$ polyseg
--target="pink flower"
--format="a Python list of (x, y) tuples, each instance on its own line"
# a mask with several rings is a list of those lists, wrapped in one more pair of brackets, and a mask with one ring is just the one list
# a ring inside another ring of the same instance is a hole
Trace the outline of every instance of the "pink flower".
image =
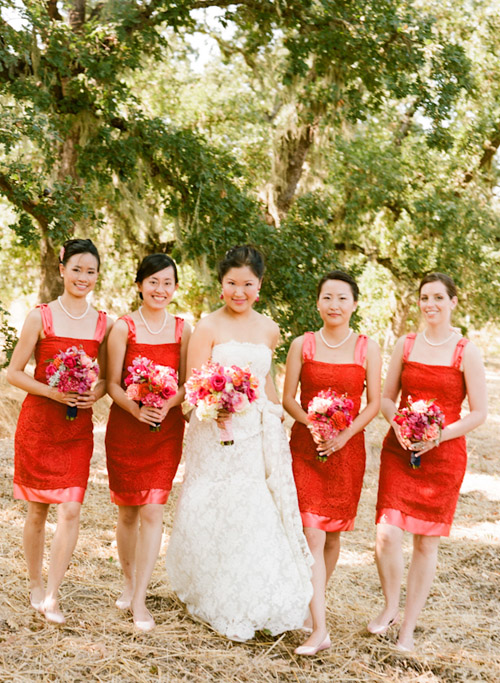
[(226, 384), (226, 378), (223, 373), (219, 373), (214, 375), (210, 377), (210, 382), (212, 386), (215, 391), (222, 391), (224, 388)]

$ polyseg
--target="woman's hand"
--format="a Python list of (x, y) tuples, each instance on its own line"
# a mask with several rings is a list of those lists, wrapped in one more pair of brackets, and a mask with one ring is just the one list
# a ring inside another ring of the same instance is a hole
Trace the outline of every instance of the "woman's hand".
[(404, 450), (408, 450), (408, 448), (401, 435), (401, 431), (399, 423), (398, 425), (394, 420), (390, 423), (396, 435), (398, 441), (401, 446)]
[(76, 407), (80, 409), (86, 409), (91, 408), (98, 399), (98, 397), (94, 390), (90, 390), (85, 392), (81, 394), (77, 394)]
[(338, 451), (345, 446), (352, 436), (349, 428), (347, 428), (338, 433), (335, 437), (323, 441), (319, 440), (315, 440), (318, 445), (317, 450), (320, 456), (328, 456)]
[(154, 427), (163, 420), (169, 408), (165, 411), (165, 405), (161, 408), (157, 408), (150, 406), (146, 406), (144, 405), (139, 407), (139, 413), (137, 417), (139, 421), (150, 425)]
[(224, 409), (220, 409), (218, 412), (218, 416), (216, 421), (219, 428), (224, 429), (228, 420), (230, 420), (232, 413), (231, 413)]
[(78, 402), (79, 394), (76, 392), (61, 392), (55, 387), (49, 387), (48, 398), (57, 402), (73, 407), (78, 407)]

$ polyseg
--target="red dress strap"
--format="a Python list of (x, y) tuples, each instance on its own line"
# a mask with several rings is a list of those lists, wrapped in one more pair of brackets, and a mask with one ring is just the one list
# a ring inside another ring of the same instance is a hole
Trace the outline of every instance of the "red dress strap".
[(175, 316), (175, 340), (176, 344), (181, 342), (184, 325), (184, 319), (179, 317)]
[(403, 361), (407, 361), (411, 353), (416, 337), (416, 333), (409, 333), (405, 339), (403, 351)]
[(356, 342), (354, 354), (354, 363), (363, 366), (365, 362), (366, 358), (368, 342), (368, 338), (366, 335), (360, 334)]
[(303, 360), (313, 360), (315, 353), (316, 349), (315, 336), (314, 332), (305, 332), (303, 336), (303, 340), (302, 353)]
[(127, 324), (129, 332), (128, 333), (128, 343), (134, 343), (136, 340), (136, 329), (135, 324), (132, 318), (128, 315), (123, 315), (120, 319), (124, 321)]
[(98, 341), (99, 345), (103, 340), (106, 332), (107, 326), (107, 314), (103, 311), (98, 311), (98, 319), (94, 335), (94, 340)]
[(53, 324), (52, 312), (48, 304), (43, 303), (37, 306), (40, 310), (42, 320), (43, 332), (46, 337), (51, 336), (55, 336)]
[(458, 342), (455, 348), (453, 356), (451, 366), (459, 370), (460, 370), (462, 364), (464, 351), (466, 346), (469, 342), (469, 340), (463, 337), (458, 341)]

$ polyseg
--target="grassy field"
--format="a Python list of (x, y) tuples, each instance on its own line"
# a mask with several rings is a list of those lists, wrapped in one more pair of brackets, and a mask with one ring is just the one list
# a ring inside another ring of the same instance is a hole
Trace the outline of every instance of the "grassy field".
[[(188, 615), (170, 590), (164, 567), (164, 556), (179, 486), (177, 482), (165, 512), (164, 542), (150, 588), (148, 603), (158, 625), (150, 635), (135, 632), (130, 615), (121, 613), (113, 606), (120, 589), (120, 573), (114, 536), (116, 509), (110, 504), (103, 451), (103, 426), (106, 415), (106, 404), (97, 410), (96, 445), (78, 545), (61, 591), (61, 605), (68, 617), (65, 627), (51, 626), (29, 607), (26, 569), (22, 549), (22, 530), (26, 504), (12, 499), (13, 431), (22, 393), (10, 389), (0, 377), (2, 418), (0, 422), (0, 536), (0, 680), (12, 682), (41, 681), (126, 681), (247, 682), (416, 681), (421, 682), (500, 681), (500, 428), (500, 369), (489, 363), (490, 415), (488, 422), (468, 439), (469, 463), (451, 537), (441, 542), (437, 576), (416, 633), (417, 653), (403, 657), (392, 648), (396, 633), (383, 637), (368, 636), (364, 628), (368, 618), (378, 610), (382, 601), (374, 560), (374, 507), (376, 495), (378, 454), (385, 429), (383, 419), (378, 419), (367, 429), (368, 465), (355, 532), (344, 534), (340, 561), (328, 589), (328, 621), (333, 647), (313, 658), (298, 658), (292, 653), (304, 636), (295, 631), (274, 639), (263, 635), (246, 644), (231, 643)], [(409, 557), (411, 538), (405, 539), (405, 553)], [(54, 527), (54, 515), (47, 531), (49, 539)]]

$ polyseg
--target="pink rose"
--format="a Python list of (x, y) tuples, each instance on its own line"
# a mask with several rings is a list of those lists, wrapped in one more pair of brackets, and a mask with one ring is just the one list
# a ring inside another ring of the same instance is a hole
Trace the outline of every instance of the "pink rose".
[(216, 373), (218, 374), (214, 374), (210, 379), (210, 382), (212, 386), (215, 391), (222, 391), (224, 388), (226, 384), (226, 377), (221, 373)]

